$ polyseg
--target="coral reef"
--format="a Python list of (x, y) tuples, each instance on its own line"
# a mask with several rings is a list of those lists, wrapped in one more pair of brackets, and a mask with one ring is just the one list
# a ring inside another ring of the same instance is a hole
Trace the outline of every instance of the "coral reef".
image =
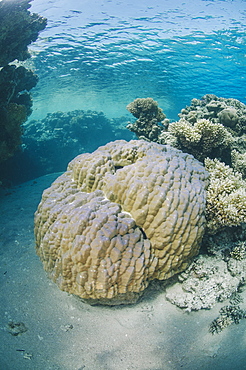
[(165, 279), (185, 269), (198, 251), (205, 227), (205, 190), (207, 173), (202, 165), (193, 157), (174, 148), (140, 140), (127, 142), (119, 140), (98, 148), (94, 153), (78, 155), (68, 166), (68, 170), (53, 183), (44, 193), (35, 216), (36, 251), (43, 263), (44, 268), (61, 289), (77, 295), (91, 303), (114, 304), (135, 302), (152, 279)]
[(200, 99), (192, 99), (191, 105), (184, 108), (179, 115), (180, 120), (176, 122), (170, 122), (154, 100), (150, 98), (137, 99), (130, 103), (126, 108), (138, 119), (133, 123), (128, 123), (127, 128), (136, 134), (138, 138), (174, 146), (193, 155), (199, 160), (203, 161), (207, 157), (219, 159), (227, 164), (231, 165), (231, 154), (232, 150), (236, 150), (243, 155), (246, 151), (246, 105), (235, 99), (231, 99), (221, 98), (211, 94), (207, 94)]
[(246, 133), (246, 106), (241, 102), (235, 99), (218, 97), (212, 94), (206, 94), (200, 99), (192, 99), (190, 106), (187, 106), (182, 110), (178, 117), (182, 118), (191, 123), (195, 123), (198, 119), (207, 119), (214, 123), (220, 123), (227, 127), (233, 135), (240, 136), (244, 133)]
[(128, 140), (133, 139), (133, 134), (125, 128), (126, 117), (122, 117), (114, 119), (109, 119), (101, 112), (92, 111), (74, 110), (76, 111), (50, 113), (44, 118), (40, 120), (29, 120), (23, 124), (24, 132), (22, 136), (22, 143), (21, 150), (11, 158), (4, 162), (0, 163), (0, 170), (3, 186), (8, 186), (8, 184), (18, 184), (43, 175), (54, 172), (65, 171), (67, 166), (68, 162), (78, 154), (95, 150), (98, 146), (103, 145), (118, 138)]
[(19, 0), (15, 1), (3, 0), (0, 3), (0, 67), (5, 66), (16, 59), (20, 61), (26, 60), (30, 55), (27, 48), (29, 44), (37, 39), (39, 32), (45, 28), (47, 23), (46, 19), (34, 13), (30, 13), (28, 10), (31, 6), (30, 4), (31, 0)]
[(13, 65), (3, 67), (0, 71), (0, 113), (1, 117), (0, 128), (0, 162), (5, 160), (12, 156), (21, 143), (21, 136), (23, 132), (23, 124), (31, 113), (31, 109), (32, 103), (30, 95), (28, 91), (35, 86), (38, 80), (37, 76), (32, 72), (23, 67), (24, 66), (17, 67)]
[(27, 45), (36, 40), (39, 32), (45, 28), (47, 20), (36, 14), (32, 14), (28, 11), (30, 0), (11, 1), (3, 0), (0, 3), (0, 68), (0, 85), (0, 114), (1, 118), (0, 127), (0, 162), (4, 161), (12, 156), (21, 143), (22, 125), (31, 113), (31, 109), (32, 103), (29, 91), (37, 84), (37, 76), (31, 71), (22, 66), (18, 67), (7, 64), (16, 60), (22, 61), (30, 57), (28, 52)]
[(120, 138), (127, 140), (133, 139), (133, 134), (125, 128), (126, 117), (122, 117), (115, 119), (109, 119), (101, 112), (92, 111), (74, 110), (76, 111), (50, 113), (44, 118), (40, 120), (29, 120), (23, 124), (24, 132), (22, 136), (22, 143), (21, 150), (8, 160), (0, 164), (0, 172), (3, 185), (10, 183), (18, 184), (43, 175), (54, 172), (65, 171), (69, 161), (79, 154), (93, 151), (99, 146)]
[(152, 141), (157, 141), (160, 134), (163, 128), (160, 124), (166, 117), (161, 108), (158, 107), (158, 103), (151, 98), (137, 98), (127, 106), (128, 111), (134, 115), (138, 119), (133, 123), (128, 123), (127, 128), (134, 133), (141, 139), (143, 138)]
[(205, 168), (210, 172), (209, 185), (207, 191), (207, 198), (206, 215), (208, 232), (214, 233), (224, 227), (238, 226), (239, 225), (246, 222), (246, 181), (242, 179), (242, 175), (238, 172), (233, 171), (233, 169), (216, 159), (213, 160), (206, 157), (205, 162)]
[[(246, 105), (235, 99), (220, 98), (209, 93), (200, 99), (193, 99), (190, 106), (183, 109), (179, 115), (179, 121), (170, 123), (166, 118), (163, 125), (159, 127), (158, 136), (153, 141), (163, 144), (168, 144), (192, 155), (199, 160), (204, 162), (209, 175), (207, 192), (206, 215), (207, 225), (201, 249), (207, 253), (199, 255), (193, 263), (183, 272), (177, 276), (176, 281), (172, 279), (166, 289), (166, 296), (169, 301), (176, 305), (189, 311), (212, 307), (219, 301), (224, 301), (237, 294), (239, 298), (235, 303), (230, 301), (230, 305), (223, 307), (218, 318), (214, 320), (210, 327), (212, 333), (219, 332), (224, 328), (232, 323), (237, 323), (245, 316), (245, 312), (238, 305), (240, 300), (239, 290), (246, 280), (246, 249), (245, 245), (246, 229), (246, 139)], [(135, 126), (137, 137), (144, 130)], [(143, 135), (147, 141), (152, 140), (148, 135)]]
[(184, 108), (179, 115), (180, 119), (178, 122), (170, 123), (167, 129), (162, 131), (159, 136), (157, 142), (164, 144), (169, 144), (181, 149), (194, 155), (197, 159), (202, 160), (207, 156), (213, 159), (216, 158), (231, 166), (232, 159), (231, 157), (233, 149), (244, 155), (246, 151), (246, 142), (245, 138), (246, 128), (246, 105), (235, 99), (229, 99), (218, 97), (212, 94), (208, 94), (199, 99), (192, 99), (191, 105)]

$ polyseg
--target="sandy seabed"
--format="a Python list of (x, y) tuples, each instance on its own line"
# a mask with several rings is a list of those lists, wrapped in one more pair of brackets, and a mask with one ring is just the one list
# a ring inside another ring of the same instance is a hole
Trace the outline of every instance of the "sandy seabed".
[[(0, 370), (114, 370), (170, 370), (183, 369), (187, 370), (220, 369), (227, 370), (246, 369), (246, 320), (242, 320), (238, 326), (234, 324), (224, 330), (219, 334), (212, 335), (208, 330), (209, 325), (218, 315), (219, 309), (227, 303), (218, 304), (212, 309), (189, 313), (176, 307), (166, 300), (164, 290), (156, 290), (154, 286), (150, 287), (140, 301), (135, 305), (113, 307), (91, 306), (73, 296), (61, 291), (47, 276), (38, 257), (35, 253), (33, 229), (33, 216), (43, 192), (59, 174), (50, 174), (10, 189), (2, 190), (0, 196), (0, 250), (1, 260), (0, 273), (1, 279), (0, 304)], [(22, 322), (28, 330), (16, 336), (9, 329), (10, 322), (14, 324)], [(243, 294), (246, 302), (246, 290)]]

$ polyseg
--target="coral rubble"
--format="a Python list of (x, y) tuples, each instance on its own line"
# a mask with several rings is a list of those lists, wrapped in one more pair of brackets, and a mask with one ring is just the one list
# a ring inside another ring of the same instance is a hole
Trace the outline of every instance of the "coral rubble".
[(208, 309), (214, 306), (218, 302), (224, 301), (236, 293), (241, 285), (245, 283), (246, 277), (246, 247), (245, 242), (234, 242), (219, 251), (215, 251), (215, 255), (199, 255), (193, 263), (189, 266), (187, 270), (182, 273), (178, 276), (178, 282), (168, 287), (166, 291), (166, 295), (167, 299), (177, 306), (190, 310)]

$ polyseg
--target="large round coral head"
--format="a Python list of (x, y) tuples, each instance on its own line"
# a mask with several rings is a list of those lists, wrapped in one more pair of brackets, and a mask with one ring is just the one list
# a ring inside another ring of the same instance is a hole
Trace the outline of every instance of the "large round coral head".
[(207, 173), (202, 164), (192, 156), (171, 147), (139, 140), (126, 141), (118, 140), (98, 148), (95, 152), (79, 155), (69, 163), (67, 171), (56, 180), (44, 193), (35, 215), (36, 251), (50, 277), (61, 289), (85, 299), (90, 303), (113, 304), (134, 303), (153, 279), (166, 279), (185, 269), (199, 249), (205, 226), (206, 181)]

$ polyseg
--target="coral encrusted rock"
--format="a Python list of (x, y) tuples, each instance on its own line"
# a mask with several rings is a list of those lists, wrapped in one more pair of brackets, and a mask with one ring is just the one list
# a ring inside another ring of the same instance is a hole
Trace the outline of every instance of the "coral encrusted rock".
[(99, 148), (91, 154), (81, 154), (71, 161), (66, 172), (57, 179), (44, 193), (35, 215), (36, 251), (50, 277), (63, 290), (81, 297), (91, 303), (112, 304), (131, 303), (135, 302), (152, 279), (166, 279), (186, 268), (198, 251), (205, 227), (206, 183), (207, 173), (204, 167), (192, 156), (171, 147), (139, 140), (126, 141), (117, 140)]
[(37, 39), (39, 32), (45, 28), (47, 23), (46, 19), (34, 13), (30, 13), (29, 9), (31, 0), (19, 0), (15, 1), (3, 0), (0, 3), (0, 66), (4, 66), (16, 59), (20, 61), (26, 60), (30, 55), (27, 48), (29, 44)]
[(22, 66), (17, 67), (14, 65), (8, 65), (0, 69), (0, 118), (1, 116), (0, 124), (0, 163), (11, 157), (20, 145), (21, 143), (21, 136), (23, 132), (23, 124), (31, 113), (32, 101), (29, 91), (34, 87), (35, 87), (38, 81), (38, 77), (31, 71)]
[(37, 39), (39, 32), (45, 28), (47, 20), (37, 14), (33, 14), (28, 10), (31, 6), (30, 4), (31, 0), (2, 0), (0, 3), (0, 118), (0, 163), (13, 156), (16, 150), (20, 147), (23, 130), (23, 124), (31, 113), (32, 101), (29, 91), (37, 84), (38, 78), (33, 72), (28, 70), (23, 66), (16, 67), (15, 65), (9, 65), (11, 62), (27, 60), (31, 55), (28, 51), (28, 45)]

